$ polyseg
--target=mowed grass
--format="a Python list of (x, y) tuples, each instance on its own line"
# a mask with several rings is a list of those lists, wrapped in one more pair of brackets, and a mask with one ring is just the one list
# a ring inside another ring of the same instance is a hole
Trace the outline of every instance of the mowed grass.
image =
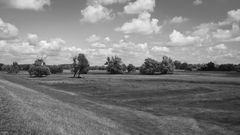
[[(110, 75), (103, 72), (91, 72), (80, 79), (76, 78), (71, 78), (72, 75), (68, 73), (41, 78), (30, 78), (24, 73), (16, 76), (6, 75), (3, 78), (9, 81), (20, 84), (49, 96), (52, 98), (80, 109), (84, 109), (97, 115), (97, 117), (109, 119), (118, 125), (123, 132), (117, 132), (120, 134), (163, 134), (200, 134), (222, 134), (226, 135), (233, 134), (240, 135), (240, 74), (235, 72), (177, 72), (172, 75), (156, 75), (152, 76), (135, 74), (131, 75)], [(65, 115), (60, 116), (65, 118)]]

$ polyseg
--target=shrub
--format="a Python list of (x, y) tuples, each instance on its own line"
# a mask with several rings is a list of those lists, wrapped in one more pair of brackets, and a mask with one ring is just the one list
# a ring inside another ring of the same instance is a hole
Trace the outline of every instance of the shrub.
[(63, 73), (63, 68), (61, 66), (55, 65), (51, 65), (53, 66), (48, 66), (52, 75), (53, 74)]
[(127, 66), (127, 70), (130, 74), (130, 72), (135, 72), (136, 71), (136, 67), (132, 64), (130, 64)]
[(48, 67), (44, 66), (38, 66), (32, 65), (29, 70), (30, 77), (31, 76), (39, 77), (46, 76), (50, 75), (50, 69)]
[(29, 71), (28, 71), (31, 77), (33, 76), (38, 77), (47, 76), (51, 74), (50, 70), (46, 65), (43, 59), (39, 59), (35, 60), (34, 64), (30, 66)]

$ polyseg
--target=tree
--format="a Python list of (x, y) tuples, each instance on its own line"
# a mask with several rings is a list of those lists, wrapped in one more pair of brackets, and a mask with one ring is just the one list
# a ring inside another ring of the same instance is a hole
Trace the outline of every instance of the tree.
[(79, 55), (78, 53), (78, 56), (73, 57), (73, 71), (74, 75), (73, 77), (77, 76), (75, 75), (78, 74), (78, 78), (81, 78), (80, 74), (87, 74), (89, 70), (89, 63), (87, 59), (84, 54), (80, 53)]
[(136, 68), (133, 64), (129, 64), (127, 67), (127, 69), (128, 73), (133, 72), (137, 71), (136, 70)]
[(127, 71), (127, 66), (124, 64), (122, 64), (122, 71), (125, 72)]
[(61, 66), (57, 65), (52, 65), (47, 67), (49, 67), (51, 73), (54, 74), (63, 73), (63, 68)]
[(3, 69), (2, 67), (5, 65), (2, 63), (0, 63), (0, 71), (4, 70)]
[(176, 69), (180, 69), (181, 68), (181, 64), (182, 64), (180, 61), (176, 60), (175, 59), (174, 64)]
[(51, 74), (50, 71), (50, 70), (46, 65), (43, 59), (41, 58), (37, 59), (36, 59), (33, 65), (30, 66), (29, 71), (28, 71), (31, 77), (33, 76), (38, 77), (47, 76)]
[(174, 71), (175, 66), (173, 61), (170, 57), (164, 56), (163, 55), (163, 59), (160, 65), (160, 72), (163, 74), (167, 74), (175, 72)]
[(122, 74), (123, 72), (122, 62), (121, 58), (120, 58), (116, 56), (114, 57), (107, 57), (107, 62), (104, 64), (107, 65), (106, 69), (108, 70), (106, 71), (112, 74)]
[(213, 62), (209, 62), (208, 64), (207, 62), (207, 70), (209, 71), (211, 71), (215, 70), (215, 64)]
[(147, 58), (147, 60), (146, 58), (144, 63), (140, 68), (140, 73), (143, 74), (147, 74), (152, 75), (156, 72), (159, 71), (159, 67), (160, 63), (157, 61), (153, 59), (149, 58)]

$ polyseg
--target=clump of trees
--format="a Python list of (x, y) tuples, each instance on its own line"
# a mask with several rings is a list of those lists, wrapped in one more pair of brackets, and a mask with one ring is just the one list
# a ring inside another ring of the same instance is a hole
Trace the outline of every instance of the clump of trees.
[(19, 73), (20, 69), (19, 64), (17, 62), (13, 62), (13, 64), (11, 65), (3, 65), (2, 63), (1, 70), (2, 71), (6, 71), (8, 73), (15, 73), (15, 74)]
[(140, 67), (140, 73), (143, 74), (147, 74), (152, 75), (156, 73), (157, 72), (158, 72), (162, 74), (170, 74), (174, 72), (174, 70), (175, 66), (173, 61), (170, 57), (164, 56), (162, 61), (160, 62), (157, 61), (153, 59), (149, 58), (145, 59), (145, 60), (144, 64)]
[(28, 71), (30, 76), (32, 77), (32, 76), (36, 77), (40, 77), (47, 76), (51, 74), (49, 67), (46, 66), (46, 64), (42, 58), (38, 58), (40, 59), (36, 59), (33, 65), (30, 65), (29, 71)]
[(57, 65), (51, 65), (49, 66), (48, 66), (50, 70), (51, 74), (56, 74), (63, 73), (63, 68), (61, 66)]
[(4, 70), (3, 69), (4, 64), (2, 63), (0, 63), (0, 71)]
[(80, 74), (87, 74), (89, 70), (89, 63), (87, 59), (84, 54), (81, 53), (77, 56), (73, 57), (73, 67), (72, 71), (74, 74), (73, 78), (74, 76), (75, 78), (76, 74), (78, 74), (78, 78), (81, 78)]
[(107, 57), (107, 60), (105, 64), (107, 66), (106, 68), (107, 72), (109, 72), (111, 74), (121, 74), (126, 71), (126, 67), (125, 63), (124, 66), (120, 57), (115, 56), (113, 57)]
[(127, 69), (128, 73), (133, 72), (137, 71), (136, 70), (136, 68), (133, 64), (129, 64), (127, 67)]

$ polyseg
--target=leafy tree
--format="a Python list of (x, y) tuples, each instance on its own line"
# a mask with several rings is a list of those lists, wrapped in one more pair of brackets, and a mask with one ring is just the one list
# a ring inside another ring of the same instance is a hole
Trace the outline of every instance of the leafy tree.
[(140, 73), (143, 74), (147, 74), (152, 75), (156, 72), (159, 71), (159, 67), (160, 63), (157, 61), (153, 59), (149, 58), (147, 58), (147, 60), (146, 58), (144, 63), (140, 68)]
[(181, 65), (182, 63), (180, 61), (176, 60), (175, 59), (174, 64), (176, 69), (181, 69)]
[(175, 66), (173, 61), (170, 57), (164, 56), (163, 55), (163, 59), (160, 65), (161, 65), (160, 68), (160, 72), (163, 74), (167, 74), (175, 72), (174, 71)]
[(114, 57), (107, 57), (107, 62), (104, 64), (108, 66), (106, 68), (109, 73), (114, 74), (122, 74), (123, 72), (122, 62), (121, 58), (120, 58), (116, 56)]
[(130, 64), (127, 66), (127, 70), (130, 74), (130, 72), (135, 72), (136, 71), (136, 67), (132, 64)]
[(0, 71), (4, 70), (3, 69), (2, 67), (5, 65), (2, 63), (0, 63)]
[(207, 70), (209, 71), (211, 71), (215, 70), (215, 64), (213, 62), (209, 62), (208, 64), (207, 62)]
[(79, 55), (74, 57), (73, 60), (73, 71), (74, 75), (73, 77), (77, 76), (75, 75), (78, 74), (78, 78), (81, 78), (80, 74), (87, 74), (89, 70), (89, 63), (87, 59), (84, 54), (80, 53)]
[(29, 71), (28, 71), (31, 77), (33, 76), (38, 77), (47, 76), (51, 74), (50, 71), (50, 70), (46, 65), (43, 59), (41, 57), (40, 59), (36, 59), (33, 65), (30, 66)]
[(122, 64), (122, 71), (125, 72), (127, 71), (127, 66), (124, 64)]
[(184, 70), (188, 70), (188, 63), (185, 62), (181, 64), (180, 69)]

